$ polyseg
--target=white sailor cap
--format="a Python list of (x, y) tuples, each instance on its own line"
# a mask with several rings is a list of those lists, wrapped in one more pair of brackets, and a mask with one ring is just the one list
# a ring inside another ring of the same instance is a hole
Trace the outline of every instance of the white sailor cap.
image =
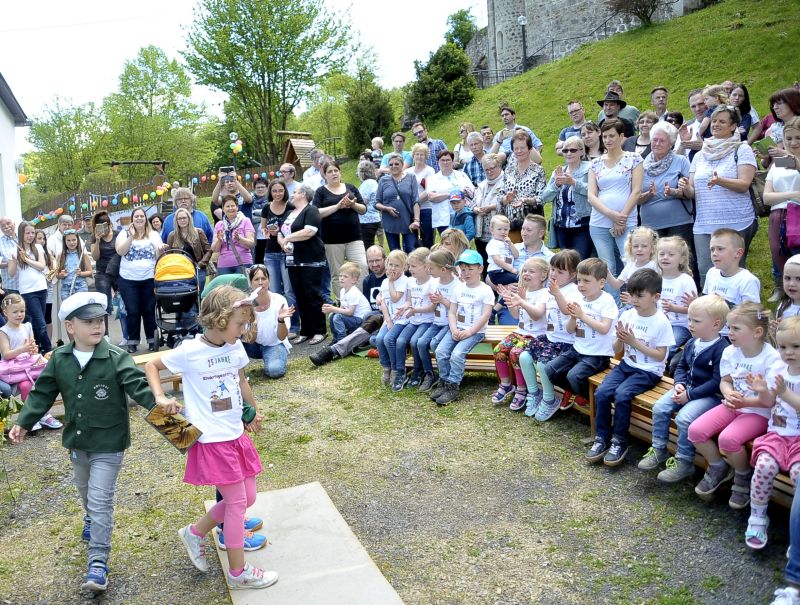
[(107, 315), (107, 304), (108, 300), (106, 295), (98, 292), (79, 292), (70, 296), (62, 302), (59, 312), (59, 318), (61, 321), (70, 320), (76, 317), (85, 320), (89, 320)]

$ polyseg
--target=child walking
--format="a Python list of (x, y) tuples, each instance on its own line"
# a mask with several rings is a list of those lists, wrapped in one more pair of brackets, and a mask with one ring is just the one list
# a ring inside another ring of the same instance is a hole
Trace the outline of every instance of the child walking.
[[(690, 305), (688, 311), (688, 328), (692, 336), (685, 346), (674, 375), (674, 386), (655, 403), (652, 410), (652, 445), (637, 466), (640, 470), (651, 471), (658, 469), (666, 461), (666, 468), (657, 475), (658, 479), (666, 483), (675, 483), (694, 475), (695, 447), (689, 439), (689, 427), (692, 422), (709, 410), (719, 405), (722, 395), (720, 391), (720, 363), (723, 351), (730, 343), (718, 333), (726, 323), (729, 310), (725, 300), (716, 295), (706, 295), (695, 299)], [(676, 411), (675, 422), (678, 429), (676, 457), (670, 457), (668, 450), (670, 420)]]
[[(245, 403), (256, 408), (254, 397), (243, 371), (249, 360), (240, 338), (244, 335), (252, 337), (255, 331), (255, 313), (243, 292), (231, 286), (222, 286), (215, 289), (201, 301), (199, 320), (205, 331), (202, 336), (185, 340), (176, 348), (166, 353), (159, 359), (148, 362), (145, 371), (156, 402), (171, 414), (182, 410), (176, 400), (164, 394), (159, 374), (163, 369), (183, 374), (184, 416), (203, 433), (187, 453), (184, 482), (195, 485), (214, 485), (223, 498), (193, 524), (181, 528), (178, 532), (193, 564), (202, 572), (208, 571), (208, 535), (217, 524), (225, 522), (224, 542), (229, 564), (226, 580), (230, 589), (266, 588), (278, 580), (277, 572), (260, 570), (244, 560), (246, 508), (254, 503), (256, 496), (256, 477), (262, 470), (259, 454), (246, 434), (242, 417)], [(260, 417), (256, 416), (249, 428), (256, 431), (260, 424)]]
[(488, 260), (487, 276), (495, 286), (512, 284), (518, 281), (517, 271), (514, 267), (514, 261), (519, 256), (519, 251), (509, 238), (510, 222), (508, 218), (501, 214), (497, 214), (490, 220), (490, 231), (492, 238), (487, 244), (486, 249)]
[(457, 261), (463, 283), (450, 307), (448, 316), (450, 332), (446, 334), (436, 349), (435, 353), (440, 374), (439, 386), (431, 393), (430, 398), (439, 405), (446, 405), (459, 397), (459, 386), (464, 376), (466, 357), (470, 350), (483, 339), (494, 301), (494, 294), (489, 286), (481, 281), (483, 259), (476, 250), (466, 250), (459, 257)]
[[(574, 281), (580, 259), (576, 251), (568, 249), (556, 253), (550, 260), (550, 271), (547, 302), (545, 303), (546, 333), (532, 339), (527, 349), (519, 355), (519, 364), (527, 386), (526, 408), (525, 415), (545, 421), (550, 418), (558, 408), (554, 393), (554, 388), (545, 369), (546, 364), (572, 348), (576, 336), (567, 330), (567, 324), (569, 320), (568, 303), (580, 300), (581, 296)], [(538, 380), (542, 382), (540, 390)]]
[[(654, 269), (641, 269), (632, 275), (628, 285), (632, 308), (623, 312), (617, 323), (614, 351), (623, 353), (623, 358), (606, 377), (595, 393), (595, 424), (596, 434), (594, 443), (586, 454), (586, 460), (592, 463), (602, 460), (606, 466), (617, 466), (623, 462), (629, 448), (628, 442), (631, 411), (633, 398), (653, 387), (663, 375), (668, 348), (674, 344), (671, 325), (659, 307), (661, 277)], [(611, 406), (612, 400), (614, 404), (613, 425)]]
[(750, 489), (750, 505), (751, 511), (745, 535), (745, 543), (752, 549), (759, 550), (766, 546), (769, 521), (767, 511), (775, 477), (780, 471), (789, 472), (792, 482), (796, 487), (800, 469), (800, 354), (800, 317), (794, 316), (781, 321), (777, 329), (777, 343), (782, 361), (769, 368), (765, 378), (751, 376), (750, 384), (759, 394), (761, 403), (770, 409), (767, 433), (754, 440), (751, 462), (754, 469)]
[(401, 250), (392, 250), (386, 258), (386, 278), (381, 285), (379, 297), (379, 307), (385, 319), (376, 337), (376, 343), (382, 369), (382, 386), (393, 386), (395, 378), (396, 357), (395, 342), (396, 337), (409, 321), (402, 313), (402, 308), (406, 301), (409, 281), (404, 274), (407, 262), (407, 254)]
[(668, 354), (667, 365), (681, 347), (687, 342), (692, 335), (688, 326), (688, 300), (694, 299), (697, 295), (697, 291), (690, 267), (690, 248), (684, 239), (678, 236), (672, 236), (658, 240), (657, 250), (658, 266), (662, 276), (662, 283), (661, 306), (671, 324), (675, 341)]
[[(500, 383), (491, 400), (494, 405), (502, 405), (513, 391), (514, 397), (510, 405), (512, 412), (525, 408), (528, 391), (523, 373), (520, 367), (519, 358), (534, 338), (546, 334), (547, 322), (545, 315), (549, 291), (543, 287), (549, 272), (549, 263), (543, 258), (530, 258), (522, 265), (518, 293), (514, 292), (502, 285), (497, 288), (504, 299), (513, 317), (518, 320), (518, 328), (497, 345), (494, 350), (495, 364)], [(512, 382), (512, 371), (516, 385), (516, 391)]]
[(63, 233), (63, 248), (58, 260), (56, 277), (61, 280), (60, 289), (60, 295), (62, 301), (77, 292), (88, 292), (87, 278), (92, 276), (93, 272), (90, 258), (84, 251), (76, 230), (70, 229)]
[[(749, 374), (766, 375), (769, 369), (780, 362), (780, 357), (769, 342), (770, 313), (759, 304), (746, 302), (730, 311), (727, 318), (730, 344), (723, 352), (720, 365), (722, 404), (711, 409), (692, 423), (689, 428), (689, 439), (710, 464), (703, 478), (694, 490), (703, 500), (710, 500), (722, 484), (734, 480), (729, 506), (737, 510), (745, 508), (750, 502), (750, 485), (752, 474), (745, 443), (764, 434), (768, 425), (769, 409), (760, 406), (759, 396), (748, 384), (746, 379)], [(718, 446), (712, 439), (718, 434)]]
[(86, 292), (75, 294), (63, 301), (58, 314), (73, 342), (57, 348), (52, 354), (34, 389), (30, 393), (9, 436), (14, 443), (20, 443), (45, 411), (50, 408), (60, 392), (66, 410), (62, 444), (69, 449), (75, 484), (80, 495), (85, 513), (82, 539), (88, 543), (88, 571), (80, 588), (97, 592), (106, 591), (108, 584), (108, 565), (114, 521), (113, 508), (116, 481), (122, 465), (124, 451), (130, 444), (127, 396), (149, 410), (156, 404), (144, 375), (128, 353), (104, 340), (107, 297), (102, 293)]
[[(43, 366), (48, 362), (39, 352), (30, 323), (23, 323), (26, 311), (25, 300), (18, 294), (13, 293), (5, 296), (0, 304), (6, 322), (0, 329), (0, 354), (3, 360), (9, 360), (16, 359), (20, 362), (30, 363), (28, 367)], [(55, 430), (62, 428), (63, 424), (45, 410), (45, 414), (31, 427), (30, 431), (36, 431), (44, 427)], [(32, 381), (26, 379), (16, 383), (22, 401), (26, 401), (28, 396), (34, 385)], [(1, 378), (11, 380), (10, 376)]]
[[(408, 257), (408, 267), (412, 277), (409, 281), (407, 302), (402, 311), (404, 316), (409, 319), (409, 323), (400, 331), (395, 340), (395, 368), (396, 376), (391, 388), (395, 391), (401, 391), (407, 382), (410, 387), (416, 388), (420, 386), (425, 372), (422, 358), (417, 348), (418, 340), (431, 327), (434, 316), (434, 311), (437, 305), (431, 301), (431, 295), (436, 289), (437, 283), (428, 272), (426, 262), (430, 252), (428, 248), (420, 247), (411, 252)], [(414, 365), (410, 378), (406, 377), (405, 366), (406, 351), (410, 342)]]
[(450, 251), (442, 246), (430, 253), (427, 259), (427, 266), (432, 279), (436, 281), (436, 288), (430, 295), (431, 302), (435, 304), (432, 323), (424, 333), (416, 332), (411, 341), (412, 350), (416, 349), (422, 364), (424, 375), (418, 389), (422, 392), (428, 392), (434, 387), (436, 381), (430, 354), (434, 352), (441, 341), (449, 331), (449, 309), (462, 283), (456, 276), (455, 257)]

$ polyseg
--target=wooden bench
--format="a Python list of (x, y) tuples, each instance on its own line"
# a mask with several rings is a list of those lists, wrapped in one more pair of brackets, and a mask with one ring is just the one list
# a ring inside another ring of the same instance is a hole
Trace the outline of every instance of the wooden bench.
[[(516, 326), (510, 325), (489, 325), (483, 339), (467, 356), (465, 367), (466, 371), (496, 373), (493, 350), (496, 345), (503, 340), (516, 329)], [(413, 355), (406, 358), (406, 369), (412, 369), (414, 365)], [(436, 367), (436, 362), (435, 355), (431, 354), (433, 366)]]
[[(137, 355), (133, 355), (133, 359), (137, 367), (143, 368), (150, 361), (160, 359), (161, 357), (166, 351), (157, 351)], [(160, 379), (162, 383), (172, 383), (172, 387), (174, 391), (178, 391), (180, 389), (182, 382), (182, 378), (180, 374), (171, 374), (167, 375), (161, 375)]]
[[(635, 397), (632, 404), (630, 427), (630, 434), (648, 443), (652, 441), (652, 409), (656, 402), (674, 386), (672, 378), (664, 376), (654, 388)], [(782, 473), (775, 478), (772, 500), (786, 507), (791, 507), (794, 490), (790, 478)], [(588, 411), (592, 435), (595, 433), (595, 392), (611, 369), (620, 362), (612, 358), (610, 368), (589, 378), (589, 387), (590, 393)], [(677, 450), (677, 427), (673, 419), (670, 423), (668, 450), (673, 453)], [(698, 453), (695, 457), (695, 464), (703, 469), (707, 468), (707, 462), (703, 456)], [(749, 450), (753, 449), (751, 441), (747, 446)]]

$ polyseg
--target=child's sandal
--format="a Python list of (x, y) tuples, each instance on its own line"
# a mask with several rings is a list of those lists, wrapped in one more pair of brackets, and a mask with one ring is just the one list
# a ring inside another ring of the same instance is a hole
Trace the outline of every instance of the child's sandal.
[(521, 391), (517, 390), (513, 399), (509, 407), (510, 411), (518, 411), (526, 407), (527, 391)]
[(512, 384), (506, 385), (500, 384), (491, 399), (492, 403), (496, 405), (500, 405), (504, 403), (508, 397), (511, 392), (514, 391), (514, 387)]
[(769, 524), (769, 517), (760, 517), (751, 515), (748, 520), (748, 524), (745, 536), (745, 542), (748, 547), (755, 550), (763, 549), (766, 545), (768, 540), (767, 531)]

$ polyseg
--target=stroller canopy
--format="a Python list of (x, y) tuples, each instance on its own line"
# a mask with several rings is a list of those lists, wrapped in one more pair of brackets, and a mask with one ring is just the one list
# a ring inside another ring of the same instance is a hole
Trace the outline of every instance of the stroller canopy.
[(157, 261), (155, 269), (155, 281), (159, 282), (194, 279), (196, 276), (196, 269), (194, 263), (188, 256), (181, 253), (171, 253), (167, 252)]

